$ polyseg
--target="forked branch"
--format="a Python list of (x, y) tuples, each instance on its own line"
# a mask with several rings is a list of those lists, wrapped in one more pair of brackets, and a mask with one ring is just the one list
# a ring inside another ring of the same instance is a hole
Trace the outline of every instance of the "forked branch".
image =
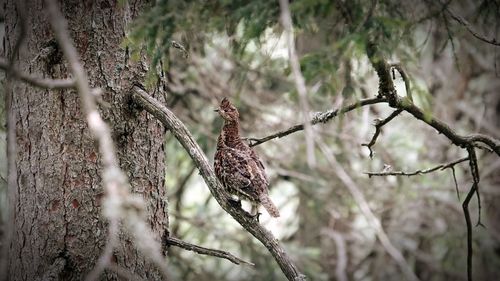
[(391, 115), (384, 119), (376, 119), (375, 122), (375, 132), (370, 142), (368, 143), (363, 143), (362, 146), (366, 146), (369, 150), (370, 154), (369, 153), (370, 158), (373, 158), (373, 153), (372, 146), (375, 144), (378, 137), (381, 131), (381, 128), (388, 123), (393, 119), (399, 115), (402, 111), (401, 109), (396, 109)]
[(158, 119), (173, 134), (189, 155), (198, 169), (213, 196), (221, 207), (235, 219), (239, 224), (256, 238), (266, 247), (276, 260), (282, 271), (289, 280), (301, 281), (306, 279), (304, 275), (300, 272), (290, 257), (273, 234), (260, 225), (255, 219), (251, 217), (242, 209), (234, 207), (229, 201), (228, 195), (218, 181), (212, 168), (205, 154), (182, 121), (168, 109), (139, 86), (134, 86), (131, 92), (135, 101), (136, 101), (147, 111)]

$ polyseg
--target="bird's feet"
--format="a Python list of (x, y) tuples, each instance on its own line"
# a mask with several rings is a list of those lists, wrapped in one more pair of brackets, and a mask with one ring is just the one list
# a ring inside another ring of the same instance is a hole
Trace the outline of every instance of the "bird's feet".
[(259, 222), (259, 220), (261, 213), (259, 212), (255, 213), (257, 214), (252, 214), (247, 212), (247, 214), (246, 212), (247, 216), (254, 220), (256, 220), (256, 222)]
[(242, 207), (241, 200), (232, 198), (233, 197), (229, 197), (228, 200), (229, 204), (235, 208), (239, 208), (241, 209)]

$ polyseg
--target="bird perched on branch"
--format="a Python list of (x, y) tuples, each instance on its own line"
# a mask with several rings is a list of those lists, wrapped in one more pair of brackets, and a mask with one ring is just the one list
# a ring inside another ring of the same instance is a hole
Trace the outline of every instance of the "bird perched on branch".
[(239, 131), (239, 113), (235, 106), (225, 97), (216, 110), (224, 120), (224, 124), (218, 138), (214, 164), (216, 176), (228, 192), (251, 202), (253, 206), (257, 207), (261, 204), (272, 217), (280, 217), (279, 211), (270, 199), (268, 189), (269, 183), (265, 171), (264, 166), (255, 152), (248, 144), (241, 139)]

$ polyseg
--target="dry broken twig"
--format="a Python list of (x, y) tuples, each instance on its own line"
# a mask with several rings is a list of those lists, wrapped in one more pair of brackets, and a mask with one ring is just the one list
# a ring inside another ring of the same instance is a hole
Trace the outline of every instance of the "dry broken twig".
[(455, 170), (454, 166), (462, 162), (469, 160), (469, 157), (464, 157), (457, 160), (442, 164), (426, 169), (421, 170), (417, 170), (413, 172), (394, 171), (382, 172), (365, 172), (369, 177), (376, 176), (406, 176), (410, 177), (411, 176), (427, 174), (439, 170), (441, 171), (450, 168), (452, 171), (452, 175), (454, 180), (455, 188), (458, 200), (460, 200), (460, 195), (456, 178)]
[(182, 248), (191, 251), (195, 252), (199, 254), (212, 256), (226, 259), (237, 265), (244, 264), (253, 266), (254, 264), (237, 257), (230, 253), (222, 250), (212, 249), (204, 247), (189, 243), (177, 238), (169, 236), (163, 241), (168, 245), (170, 245)]
[(495, 37), (488, 38), (484, 35), (475, 30), (469, 22), (462, 17), (458, 15), (446, 5), (442, 4), (446, 12), (455, 20), (467, 29), (467, 31), (471, 34), (476, 38), (482, 41), (495, 46), (500, 46), (500, 41), (497, 41)]
[(448, 168), (452, 168), (455, 165), (466, 161), (469, 160), (469, 157), (464, 157), (447, 163), (441, 164), (431, 168), (421, 170), (417, 170), (413, 172), (396, 171), (380, 172), (365, 172), (369, 177), (376, 176), (411, 176), (427, 174), (438, 170), (444, 170)]
[(391, 115), (384, 119), (376, 119), (374, 125), (376, 130), (369, 143), (363, 143), (362, 146), (366, 146), (369, 150), (370, 154), (369, 153), (370, 158), (373, 158), (373, 153), (372, 146), (375, 144), (378, 137), (381, 131), (381, 128), (388, 123), (393, 119), (399, 115), (402, 111), (401, 109), (396, 109)]

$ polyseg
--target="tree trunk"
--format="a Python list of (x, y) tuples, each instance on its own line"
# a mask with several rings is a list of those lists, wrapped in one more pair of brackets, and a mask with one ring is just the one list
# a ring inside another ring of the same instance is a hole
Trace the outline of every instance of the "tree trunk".
[[(75, 90), (42, 90), (16, 81), (13, 85), (13, 97), (12, 108), (16, 118), (17, 148), (17, 186), (9, 189), (10, 203), (14, 210), (13, 235), (9, 250), (8, 274), (10, 280), (81, 280), (94, 266), (105, 245), (107, 233), (106, 223), (101, 216), (101, 199), (104, 194), (100, 173), (101, 169), (99, 150), (91, 138), (80, 105), (79, 97)], [(113, 1), (74, 1), (61, 2), (61, 9), (67, 19), (70, 33), (89, 77), (90, 84), (103, 90), (103, 98), (110, 106), (101, 108), (101, 113), (112, 129), (122, 168), (129, 177), (133, 192), (143, 195), (148, 203), (147, 218), (159, 239), (167, 229), (168, 221), (164, 182), (164, 160), (163, 139), (164, 131), (157, 121), (135, 109), (127, 93), (134, 81), (141, 81), (146, 73), (142, 63), (129, 61), (128, 51), (119, 47), (128, 25), (144, 6), (142, 1), (134, 1), (127, 5), (121, 5)], [(44, 1), (37, 0), (26, 3), (27, 32), (23, 47), (15, 60), (18, 68), (25, 72), (49, 78), (68, 78), (68, 66), (55, 41), (44, 8)], [(148, 280), (160, 280), (157, 270), (136, 251), (129, 238), (120, 234), (121, 242), (115, 252), (113, 259), (119, 265)], [(16, 8), (16, 0), (9, 0), (3, 8), (5, 17), (5, 34), (3, 56), (11, 57), (21, 24)], [(107, 273), (105, 279), (115, 279), (112, 274)]]

